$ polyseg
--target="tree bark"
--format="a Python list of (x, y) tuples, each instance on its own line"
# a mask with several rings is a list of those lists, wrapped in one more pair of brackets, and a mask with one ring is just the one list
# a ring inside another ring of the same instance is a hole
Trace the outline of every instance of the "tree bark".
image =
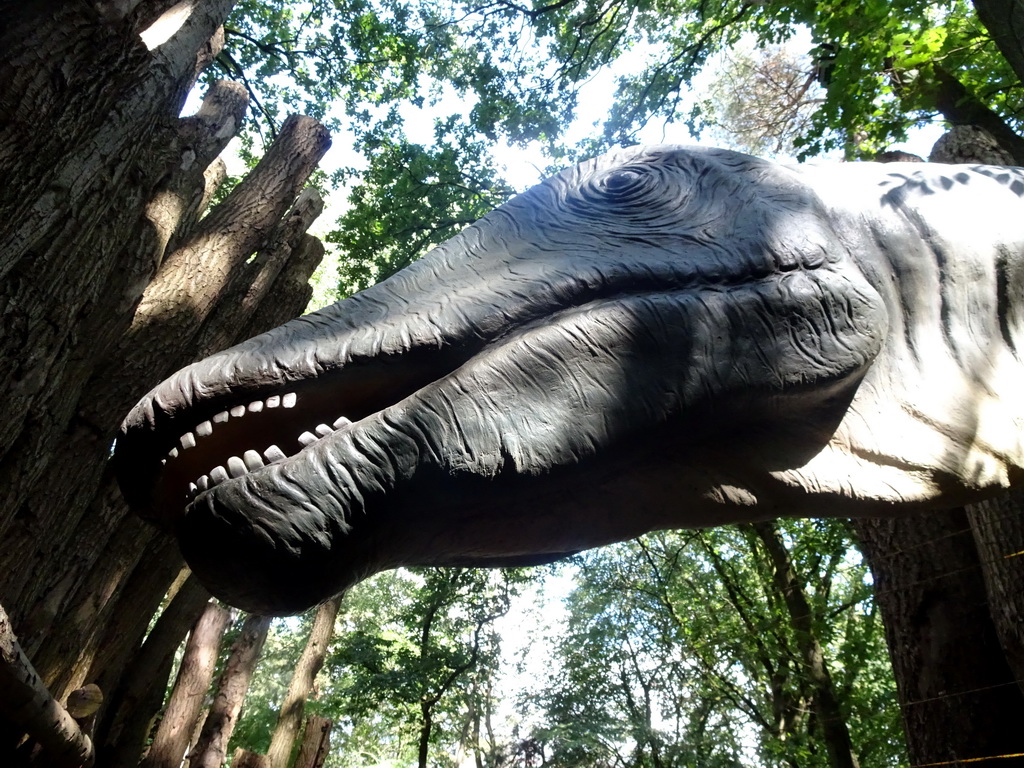
[(162, 705), (176, 652), (189, 629), (194, 626), (210, 599), (210, 595), (194, 578), (189, 575), (154, 625), (145, 642), (126, 667), (110, 677), (118, 687), (114, 688), (110, 703), (97, 731), (97, 750), (104, 768), (136, 768), (146, 740), (150, 733), (152, 724)]
[(0, 606), (0, 692), (0, 713), (7, 722), (15, 723), (35, 740), (45, 751), (46, 760), (59, 768), (89, 768), (94, 762), (95, 756), (91, 739), (83, 733), (74, 719), (50, 694), (18, 644), (5, 611)]
[(845, 716), (842, 711), (826, 664), (824, 651), (815, 630), (811, 607), (795, 571), (786, 546), (775, 522), (760, 522), (752, 524), (774, 567), (773, 581), (787, 608), (789, 621), (794, 633), (803, 663), (803, 671), (812, 693), (813, 706), (821, 727), (832, 768), (859, 768), (859, 762), (853, 748)]
[(139, 768), (179, 768), (189, 745), (189, 741), (211, 683), (219, 652), (220, 642), (230, 622), (230, 611), (211, 600), (189, 636), (176, 681), (149, 750)]
[(1008, 62), (1020, 81), (1024, 82), (1024, 3), (1019, 0), (974, 0), (973, 4), (979, 19), (986, 28), (999, 50)]
[(996, 633), (1013, 676), (1024, 694), (1024, 493), (1018, 492), (967, 507), (967, 514), (981, 563), (988, 599), (989, 610)]
[(293, 768), (322, 768), (328, 754), (330, 743), (330, 732), (333, 724), (330, 719), (314, 716), (308, 716), (306, 722), (303, 737)]
[(939, 112), (953, 125), (973, 125), (983, 128), (996, 140), (1000, 147), (1010, 154), (1017, 165), (1024, 165), (1024, 139), (1013, 130), (1000, 116), (985, 105), (951, 73), (936, 65), (931, 65), (933, 79), (924, 82), (922, 86), (929, 94)]
[[(323, 126), (309, 118), (291, 117), (258, 166), (197, 226), (186, 243), (166, 258), (155, 278), (148, 284), (131, 325), (85, 387), (77, 418), (81, 421), (84, 446), (70, 441), (63, 450), (77, 450), (55, 463), (55, 471), (65, 465), (76, 468), (73, 477), (54, 476), (32, 495), (23, 519), (31, 523), (5, 536), (0, 552), (30, 551), (28, 542), (44, 541), (37, 563), (26, 563), (18, 573), (45, 572), (45, 567), (69, 541), (67, 535), (78, 518), (98, 484), (119, 420), (144, 392), (183, 365), (224, 347), (236, 338), (239, 327), (248, 321), (304, 232), (296, 230), (309, 224), (322, 207), (318, 196), (304, 195), (285, 220), (281, 220), (330, 142)], [(23, 575), (20, 586), (3, 590), (13, 610), (26, 611), (38, 593), (23, 588), (34, 580)], [(231, 295), (230, 287), (256, 278), (256, 286), (237, 288), (246, 300)], [(247, 258), (265, 245), (269, 253), (247, 265)], [(205, 323), (212, 347), (199, 335)]]
[(334, 625), (343, 596), (339, 595), (320, 605), (316, 612), (308, 641), (295, 669), (287, 692), (283, 701), (267, 755), (270, 768), (287, 768), (302, 720), (305, 703), (313, 686), (316, 676), (323, 664), (329, 643), (334, 631)]
[(251, 615), (246, 618), (239, 636), (232, 648), (198, 739), (190, 754), (189, 768), (220, 768), (227, 759), (227, 746), (239, 717), (243, 701), (269, 630), (271, 617)]
[[(116, 689), (154, 611), (181, 564), (168, 541), (130, 519), (104, 466), (120, 415), (160, 378), (257, 326), (274, 327), (302, 310), (296, 303), (323, 247), (299, 231), (318, 203), (304, 197), (294, 215), (282, 219), (328, 141), (322, 126), (296, 117), (263, 164), (210, 215), (200, 218), (224, 169), (211, 161), (236, 131), (246, 108), (245, 90), (232, 83), (213, 84), (196, 116), (179, 118), (185, 95), (223, 42), (217, 30), (236, 0), (196, 0), (185, 23), (167, 42), (148, 50), (138, 34), (173, 3), (169, 0), (103, 0), (81, 3), (5, 4), (0, 25), (0, 170), (6, 182), (0, 189), (0, 359), (6, 372), (0, 381), (0, 563), (19, 565), (0, 569), (0, 597), (54, 690), (68, 691), (91, 679)], [(161, 293), (171, 301), (192, 298), (202, 309), (183, 324), (151, 322), (168, 305), (158, 302), (139, 314), (139, 303)], [(288, 290), (285, 302), (263, 301), (279, 288)], [(149, 346), (126, 350), (126, 335)], [(197, 280), (212, 274), (218, 285), (200, 285)], [(193, 271), (182, 278), (181, 265)]]
[(237, 748), (234, 753), (232, 761), (232, 768), (270, 768), (270, 764), (267, 756), (239, 748)]
[[(42, 461), (60, 441), (97, 358), (117, 336), (153, 270), (158, 232), (146, 219), (146, 208), (170, 170), (184, 162), (177, 134), (180, 108), (200, 69), (213, 55), (209, 43), (230, 9), (234, 0), (195, 2), (192, 14), (169, 43), (149, 52), (128, 20), (111, 21), (101, 18), (89, 3), (30, 4), (5, 19), (0, 57), (0, 75), (4, 83), (0, 113), (13, 118), (0, 123), (0, 170), (6, 182), (0, 196), (0, 359), (10, 366), (0, 385), (0, 488), (18, 493), (38, 477), (48, 462)], [(21, 505), (5, 503), (0, 512), (0, 525), (9, 523)]]
[[(965, 510), (957, 510), (881, 519), (858, 519), (853, 522), (874, 577), (877, 603), (881, 611), (899, 694), (911, 764), (916, 765), (982, 759), (1024, 753), (1024, 698), (1005, 659), (989, 613), (979, 558)], [(999, 760), (1001, 766), (1023, 765), (1024, 761), (1019, 758)]]

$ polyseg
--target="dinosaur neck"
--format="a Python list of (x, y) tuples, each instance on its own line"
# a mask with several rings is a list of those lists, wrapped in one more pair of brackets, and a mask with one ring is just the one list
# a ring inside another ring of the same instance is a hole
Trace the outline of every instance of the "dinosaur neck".
[[(884, 348), (861, 385), (829, 448), (787, 479), (800, 484), (839, 488), (847, 477), (857, 477), (859, 489), (895, 503), (941, 501), (944, 506), (973, 500), (975, 493), (995, 492), (1019, 481), (1024, 473), (1024, 398), (1020, 397), (1024, 381), (1024, 237), (1019, 224), (1024, 218), (1024, 173), (1017, 169), (960, 166), (901, 167), (880, 188), (877, 177), (869, 181), (856, 166), (847, 166), (852, 183), (818, 185), (841, 224), (839, 232), (860, 228), (858, 263), (887, 306), (890, 328)], [(863, 211), (872, 211), (872, 242), (864, 239)], [(965, 222), (962, 210), (978, 210), (978, 216)]]

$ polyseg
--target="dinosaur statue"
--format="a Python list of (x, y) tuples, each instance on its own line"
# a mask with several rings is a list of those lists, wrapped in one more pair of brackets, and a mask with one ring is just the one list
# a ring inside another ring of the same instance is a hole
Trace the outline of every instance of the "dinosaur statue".
[(977, 500), (1024, 481), (1024, 299), (1024, 170), (987, 166), (857, 164), (786, 167), (724, 150), (668, 146), (621, 150), (571, 168), (510, 201), (403, 271), (369, 290), (187, 367), (154, 389), (126, 417), (114, 456), (124, 494), (134, 508), (176, 534), (191, 568), (214, 594), (252, 612), (295, 613), (380, 570), (403, 565), (508, 565), (541, 562), (660, 528), (704, 526), (785, 516), (892, 514)]

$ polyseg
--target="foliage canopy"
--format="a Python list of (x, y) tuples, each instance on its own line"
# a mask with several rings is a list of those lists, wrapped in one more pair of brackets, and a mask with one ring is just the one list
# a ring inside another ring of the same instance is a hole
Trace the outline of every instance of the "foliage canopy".
[[(497, 142), (540, 144), (553, 166), (642, 138), (647, 125), (664, 123), (670, 136), (689, 139), (672, 125), (683, 124), (696, 136), (706, 127), (706, 102), (688, 88), (706, 69), (721, 69), (723, 54), (739, 42), (766, 51), (788, 40), (811, 40), (802, 77), (822, 88), (811, 109), (801, 111), (790, 142), (778, 147), (805, 157), (839, 149), (849, 157), (867, 157), (904, 138), (908, 129), (939, 114), (952, 121), (967, 121), (981, 110), (1013, 133), (1021, 128), (1022, 87), (968, 2), (754, 3), (726, 0), (711, 3), (688, 0), (539, 0), (533, 3), (405, 0), (242, 0), (227, 26), (227, 46), (207, 76), (242, 79), (255, 104), (248, 141), (272, 135), (285, 111), (303, 111), (325, 120), (357, 153), (334, 171), (330, 184), (351, 183), (349, 206), (328, 238), (344, 250), (343, 290), (359, 289), (396, 270), (505, 199), (514, 191), (501, 180), (492, 149)], [(575, 142), (566, 133), (575, 118), (591, 116), (600, 100), (598, 123)], [(586, 86), (614, 71), (612, 97)]]

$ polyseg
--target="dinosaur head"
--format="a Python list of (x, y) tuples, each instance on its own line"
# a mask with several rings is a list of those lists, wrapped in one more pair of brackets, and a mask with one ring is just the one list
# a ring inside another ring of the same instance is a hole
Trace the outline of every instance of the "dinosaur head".
[(177, 535), (190, 567), (217, 596), (254, 612), (299, 612), (377, 571), (403, 564), (501, 565), (542, 561), (660, 527), (711, 524), (750, 517), (751, 495), (743, 490), (756, 474), (801, 463), (827, 443), (859, 380), (882, 344), (886, 311), (830, 227), (814, 194), (790, 170), (733, 152), (660, 146), (619, 151), (571, 168), (510, 201), (413, 265), (373, 288), (187, 367), (151, 391), (125, 419), (114, 454), (121, 486), (132, 507)]

